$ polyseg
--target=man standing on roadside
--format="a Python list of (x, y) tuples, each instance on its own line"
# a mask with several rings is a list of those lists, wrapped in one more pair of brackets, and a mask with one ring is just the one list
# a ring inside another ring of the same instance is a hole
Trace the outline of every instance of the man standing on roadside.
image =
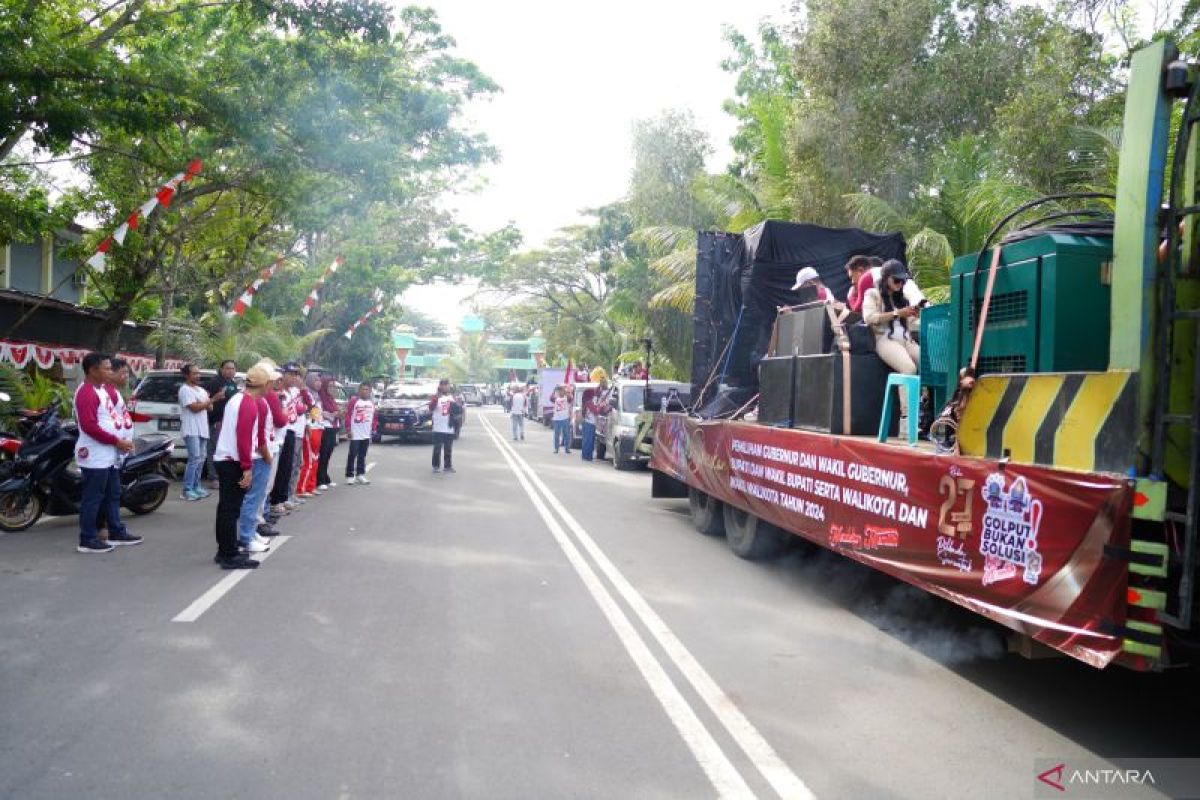
[[(115, 412), (114, 416), (116, 423), (118, 437), (131, 442), (134, 438), (132, 417), (127, 407), (124, 395), (130, 375), (130, 370), (126, 360), (118, 357), (110, 358), (111, 366), (109, 378), (104, 386), (114, 404)], [(101, 508), (97, 516), (97, 535), (103, 542), (108, 540), (107, 515), (106, 510)], [(118, 459), (118, 469), (124, 457), (122, 454)]]
[[(80, 506), (80, 541), (76, 552), (87, 554), (108, 553), (118, 545), (134, 545), (142, 543), (142, 538), (129, 533), (120, 519), (119, 509), (121, 490), (119, 467), (120, 455), (133, 451), (133, 441), (121, 438), (116, 405), (106, 385), (111, 379), (111, 360), (107, 354), (92, 352), (83, 358), (82, 365), (84, 380), (77, 389), (74, 400), (78, 437), (75, 448), (75, 457), (82, 474), (82, 498)], [(100, 541), (96, 525), (98, 515), (103, 509), (109, 533), (108, 542)]]
[(560, 443), (568, 455), (571, 451), (570, 447), (572, 436), (570, 428), (571, 422), (572, 401), (563, 386), (557, 386), (552, 399), (552, 424), (555, 454), (559, 453)]
[(366, 457), (372, 437), (377, 429), (374, 402), (371, 395), (371, 385), (363, 381), (359, 386), (357, 395), (349, 399), (346, 411), (346, 430), (349, 437), (349, 449), (346, 467), (347, 485), (367, 485), (371, 483), (366, 474)]
[(275, 446), (277, 431), (286, 422), (281, 405), (274, 391), (278, 381), (282, 380), (282, 373), (276, 370), (272, 362), (264, 360), (255, 365), (266, 371), (268, 382), (263, 392), (255, 398), (258, 409), (258, 445), (252, 456), (252, 477), (241, 507), (238, 525), (238, 538), (240, 550), (246, 553), (264, 552), (270, 548), (266, 539), (257, 532), (259, 518), (269, 486), (274, 459), (278, 452)]
[(207, 443), (207, 458), (205, 466), (206, 475), (210, 481), (216, 483), (216, 474), (213, 459), (217, 436), (223, 418), (225, 405), (239, 390), (236, 381), (237, 365), (232, 359), (225, 359), (220, 365), (218, 375), (211, 380), (206, 388), (213, 406), (209, 411), (209, 437)]
[(513, 441), (524, 440), (524, 416), (526, 409), (526, 397), (523, 386), (518, 386), (508, 399), (509, 406), (508, 411), (510, 415)]
[(604, 400), (608, 390), (607, 376), (603, 368), (597, 367), (590, 376), (592, 380), (597, 382), (598, 386), (585, 390), (581, 401), (582, 419), (581, 454), (582, 460), (590, 462), (594, 460), (594, 450), (596, 429), (599, 418), (608, 412), (608, 407)]
[(269, 504), (274, 507), (280, 507), (289, 499), (299, 475), (300, 465), (300, 449), (305, 432), (305, 414), (307, 407), (303, 402), (299, 388), (302, 378), (302, 367), (295, 361), (284, 364), (282, 390), (280, 398), (287, 423), (280, 433), (283, 437), (280, 447), (276, 475), (269, 497)]
[[(432, 468), (435, 474), (441, 472), (452, 473), (456, 471), (452, 464), (452, 452), (454, 437), (452, 418), (455, 412), (455, 401), (451, 392), (449, 380), (444, 378), (439, 381), (436, 395), (429, 401), (429, 409), (432, 415), (433, 443)], [(443, 470), (442, 454), (445, 453)]]
[(259, 409), (257, 400), (265, 391), (270, 378), (266, 368), (256, 365), (247, 372), (245, 391), (239, 392), (227, 403), (214, 456), (220, 485), (215, 527), (217, 551), (214, 561), (223, 569), (253, 569), (259, 566), (258, 562), (240, 553), (238, 549), (238, 522), (246, 492), (252, 484), (254, 454), (261, 444), (259, 425)]

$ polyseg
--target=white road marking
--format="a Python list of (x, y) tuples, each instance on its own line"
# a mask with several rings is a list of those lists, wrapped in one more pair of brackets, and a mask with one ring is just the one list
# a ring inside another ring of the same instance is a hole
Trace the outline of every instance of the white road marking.
[[(173, 622), (192, 622), (196, 620), (241, 581), (247, 577), (254, 570), (235, 570), (230, 572), (180, 613), (173, 618)], [(261, 554), (256, 560), (263, 561), (279, 549), (292, 536), (286, 535), (281, 535), (273, 538), (271, 550)]]
[(594, 540), (541, 480), (524, 459), (493, 431), (493, 438), (503, 451), (507, 450), (569, 528), (603, 573), (626, 601), (662, 648), (757, 769), (782, 798), (815, 798), (814, 794), (790, 768), (652, 608), (600, 549)]
[[(627, 616), (544, 503), (506, 447), (500, 447), (501, 453), (574, 569), (610, 624), (645, 680), (721, 798), (753, 798), (754, 794), (654, 656)], [(486, 420), (483, 425), (495, 443), (500, 446), (500, 437)]]

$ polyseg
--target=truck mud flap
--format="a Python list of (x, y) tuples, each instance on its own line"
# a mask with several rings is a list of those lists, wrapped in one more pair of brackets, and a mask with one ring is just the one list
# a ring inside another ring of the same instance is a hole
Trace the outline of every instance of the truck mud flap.
[(688, 494), (688, 488), (686, 484), (668, 474), (652, 469), (652, 498), (686, 498)]

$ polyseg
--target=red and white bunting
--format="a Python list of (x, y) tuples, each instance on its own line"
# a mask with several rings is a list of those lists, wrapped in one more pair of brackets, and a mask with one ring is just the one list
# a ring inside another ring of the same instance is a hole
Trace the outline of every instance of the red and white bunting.
[(129, 231), (138, 229), (141, 219), (145, 219), (160, 205), (167, 208), (180, 187), (201, 171), (202, 163), (198, 158), (189, 163), (185, 171), (177, 174), (160, 187), (156, 194), (136, 210), (107, 237), (99, 245), (95, 253), (85, 262), (97, 272), (101, 273), (105, 271), (108, 252), (114, 242), (122, 246)]
[[(30, 342), (0, 340), (0, 362), (9, 363), (18, 368), (25, 368), (31, 361), (41, 369), (50, 369), (57, 360), (65, 368), (72, 368), (80, 365), (84, 356), (90, 351), (86, 349), (55, 345), (46, 345)], [(153, 356), (125, 353), (116, 354), (127, 361), (134, 372), (141, 373), (154, 367), (155, 360)], [(171, 369), (181, 368), (185, 362), (180, 359), (165, 359), (165, 367)]]
[(339, 255), (330, 266), (325, 271), (314, 286), (305, 301), (302, 310), (303, 316), (307, 317), (319, 299), (319, 293), (321, 288), (343, 263), (343, 258)]
[(263, 270), (257, 279), (250, 284), (244, 291), (227, 314), (228, 317), (244, 315), (245, 311), (252, 305), (254, 296), (261, 287), (266, 282), (272, 277), (285, 260), (281, 255), (269, 268)]
[(382, 289), (376, 288), (373, 293), (372, 297), (376, 304), (366, 312), (351, 325), (344, 335), (345, 338), (352, 339), (354, 333), (373, 316), (382, 312), (384, 305), (382, 301), (384, 294)]

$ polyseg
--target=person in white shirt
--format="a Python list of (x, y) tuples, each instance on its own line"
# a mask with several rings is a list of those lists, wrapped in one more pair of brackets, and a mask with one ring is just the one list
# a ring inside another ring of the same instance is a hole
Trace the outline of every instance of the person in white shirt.
[(524, 386), (518, 386), (511, 396), (509, 411), (511, 420), (512, 432), (513, 441), (524, 440), (524, 415), (526, 411), (527, 401)]
[(554, 444), (554, 453), (559, 453), (560, 444), (568, 455), (571, 451), (570, 446), (572, 437), (570, 427), (571, 423), (572, 401), (563, 386), (557, 386), (552, 399), (553, 408), (552, 417)]
[(375, 404), (372, 398), (371, 384), (365, 382), (360, 384), (357, 395), (349, 399), (346, 411), (346, 427), (349, 438), (349, 451), (346, 466), (346, 476), (348, 485), (366, 485), (370, 483), (366, 473), (366, 455), (372, 438), (376, 430)]
[[(92, 352), (81, 360), (84, 380), (75, 392), (74, 404), (78, 433), (75, 449), (75, 459), (82, 475), (80, 514), (80, 539), (76, 551), (86, 554), (106, 553), (112, 551), (115, 545), (134, 545), (142, 543), (142, 538), (129, 533), (120, 519), (121, 482), (118, 465), (121, 455), (132, 451), (133, 443), (119, 435), (116, 406), (106, 384), (112, 371), (108, 354)], [(107, 541), (99, 539), (96, 522), (101, 511), (106, 513), (109, 533)]]
[(449, 379), (443, 379), (439, 382), (437, 393), (429, 402), (429, 407), (432, 417), (433, 439), (433, 448), (432, 465), (434, 474), (443, 471), (442, 456), (443, 450), (445, 454), (444, 465), (444, 473), (455, 473), (452, 463), (452, 452), (454, 436), (453, 418), (456, 414), (456, 402), (451, 391)]
[(207, 454), (207, 441), (210, 431), (207, 412), (214, 406), (208, 393), (200, 384), (200, 369), (194, 365), (186, 364), (180, 369), (185, 379), (178, 391), (181, 421), (181, 432), (187, 449), (188, 457), (184, 475), (181, 499), (195, 501), (208, 497), (210, 493), (201, 486), (201, 473)]

